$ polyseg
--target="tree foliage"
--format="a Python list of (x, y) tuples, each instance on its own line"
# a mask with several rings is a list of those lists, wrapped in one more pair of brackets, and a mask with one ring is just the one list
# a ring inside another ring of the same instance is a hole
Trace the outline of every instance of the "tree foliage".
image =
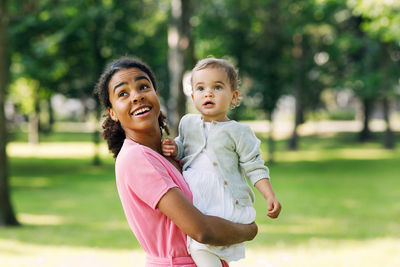
[[(255, 109), (255, 113), (271, 120), (278, 101), (282, 95), (293, 95), (296, 101), (293, 137), (290, 144), (293, 149), (297, 146), (297, 126), (303, 122), (305, 113), (323, 106), (320, 95), (323, 90), (352, 90), (364, 106), (364, 128), (360, 136), (361, 140), (370, 137), (368, 126), (370, 114), (375, 102), (398, 97), (398, 80), (400, 53), (400, 2), (392, 0), (284, 0), (280, 1), (264, 0), (247, 1), (243, 0), (203, 0), (190, 2), (190, 12), (184, 12), (182, 30), (189, 35), (194, 31), (185, 53), (184, 68), (189, 69), (195, 59), (206, 57), (210, 55), (229, 58), (239, 69), (242, 82), (243, 105), (232, 112), (232, 118), (237, 119), (243, 118), (248, 110)], [(15, 14), (24, 13), (11, 20), (8, 36), (10, 42), (11, 76), (13, 95), (10, 99), (14, 103), (19, 104), (24, 113), (41, 112), (37, 102), (42, 99), (49, 100), (53, 94), (60, 93), (70, 97), (85, 99), (90, 97), (95, 82), (107, 62), (122, 55), (136, 55), (152, 66), (156, 73), (164, 106), (171, 100), (170, 93), (171, 75), (168, 68), (168, 28), (174, 21), (171, 11), (171, 2), (166, 0), (142, 0), (134, 1), (112, 0), (34, 0), (26, 1), (18, 0), (9, 5), (10, 12)], [(22, 97), (21, 92), (27, 89), (27, 83), (31, 91)], [(180, 102), (176, 107), (185, 107)]]

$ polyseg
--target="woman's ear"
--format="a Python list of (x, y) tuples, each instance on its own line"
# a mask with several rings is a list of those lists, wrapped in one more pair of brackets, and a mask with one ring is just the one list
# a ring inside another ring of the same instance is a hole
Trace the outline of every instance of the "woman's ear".
[(108, 107), (107, 109), (110, 116), (115, 122), (118, 122), (118, 119), (114, 112), (112, 108)]

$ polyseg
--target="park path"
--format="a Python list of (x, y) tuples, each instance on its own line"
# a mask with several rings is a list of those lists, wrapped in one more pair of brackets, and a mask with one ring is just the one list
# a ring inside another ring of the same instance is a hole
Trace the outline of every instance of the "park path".
[[(300, 136), (315, 135), (315, 134), (320, 135), (330, 134), (340, 132), (357, 132), (361, 131), (363, 126), (361, 121), (311, 121), (303, 124), (298, 127), (298, 133)], [(274, 138), (279, 139), (285, 139), (289, 137), (292, 133), (293, 129), (293, 123), (289, 122), (278, 122), (273, 122), (273, 128)], [(248, 125), (257, 133), (264, 134), (269, 133), (270, 129), (270, 125), (269, 121), (243, 121), (241, 122)], [(381, 132), (385, 130), (386, 125), (383, 120), (372, 120), (369, 125), (371, 131), (376, 132)], [(400, 120), (392, 120), (391, 125), (391, 129), (394, 131), (400, 132)]]

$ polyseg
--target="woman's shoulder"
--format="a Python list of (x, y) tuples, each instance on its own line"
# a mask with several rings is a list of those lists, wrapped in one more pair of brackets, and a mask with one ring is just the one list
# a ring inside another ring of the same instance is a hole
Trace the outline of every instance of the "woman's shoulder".
[(144, 153), (143, 146), (131, 140), (127, 139), (125, 139), (120, 151), (117, 157), (117, 160), (122, 159), (126, 157), (128, 157), (131, 159), (137, 157), (141, 157)]
[(125, 139), (124, 143), (118, 156), (117, 157), (117, 163), (127, 165), (125, 164), (132, 165), (140, 165), (141, 167), (154, 168), (158, 170), (164, 169), (168, 167), (167, 160), (161, 154), (146, 146), (137, 143), (129, 139)]
[(149, 148), (145, 146), (139, 144), (131, 140), (127, 139), (125, 139), (122, 147), (116, 159), (116, 163), (119, 164), (126, 165), (124, 164), (133, 165), (139, 164), (143, 166), (150, 163), (156, 156), (157, 155), (152, 155), (156, 153), (156, 152)]

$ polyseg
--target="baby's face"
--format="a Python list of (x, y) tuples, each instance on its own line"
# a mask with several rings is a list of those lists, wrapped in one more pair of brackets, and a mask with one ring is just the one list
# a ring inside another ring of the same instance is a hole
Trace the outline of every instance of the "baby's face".
[(205, 68), (194, 72), (192, 78), (192, 99), (197, 110), (202, 114), (204, 121), (228, 121), (227, 114), (232, 104), (236, 103), (238, 96), (238, 90), (232, 90), (226, 71), (222, 68)]

